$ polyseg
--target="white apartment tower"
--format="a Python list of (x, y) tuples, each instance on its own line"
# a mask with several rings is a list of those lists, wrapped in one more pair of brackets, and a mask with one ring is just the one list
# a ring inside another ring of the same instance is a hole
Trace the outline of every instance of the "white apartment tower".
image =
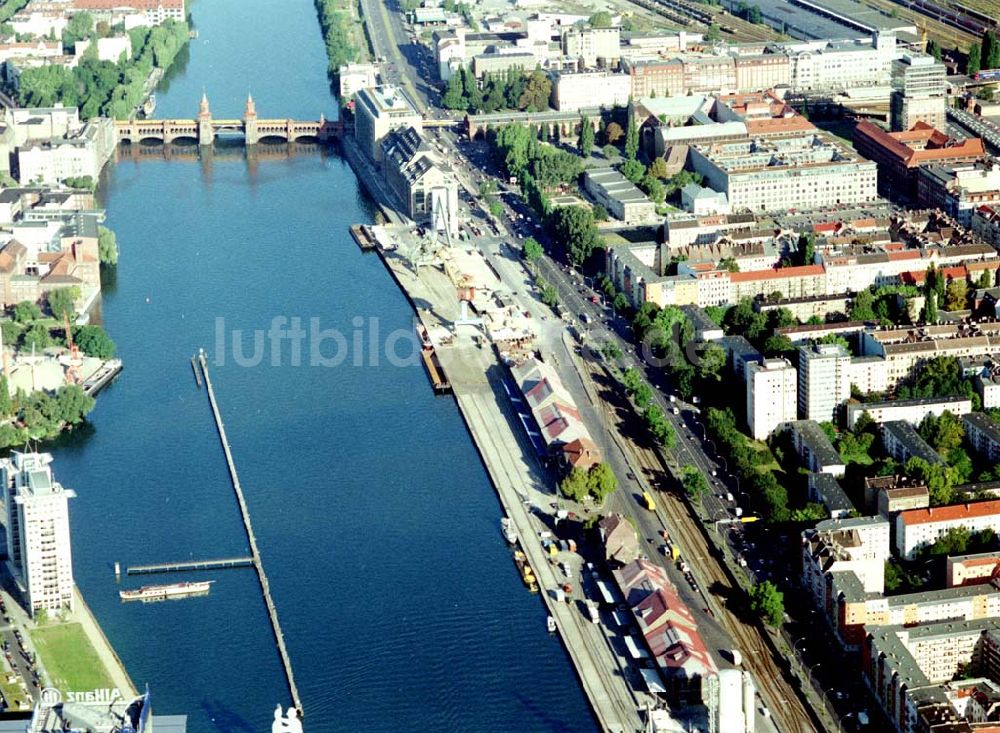
[(6, 536), (11, 572), (26, 596), (28, 611), (34, 616), (41, 610), (55, 612), (65, 609), (72, 610), (74, 585), (68, 512), (68, 500), (76, 496), (74, 491), (66, 489), (52, 478), (52, 454), (13, 452), (10, 457), (0, 461), (0, 478), (3, 482), (6, 508)]
[(837, 407), (850, 396), (850, 373), (851, 357), (848, 351), (840, 344), (816, 344), (800, 347), (800, 353), (798, 373), (798, 402), (799, 416), (803, 419), (821, 422), (835, 420)]
[(797, 377), (795, 368), (785, 359), (766, 359), (762, 364), (752, 363), (747, 366), (747, 421), (752, 437), (758, 440), (766, 439), (781, 423), (795, 420), (797, 415)]

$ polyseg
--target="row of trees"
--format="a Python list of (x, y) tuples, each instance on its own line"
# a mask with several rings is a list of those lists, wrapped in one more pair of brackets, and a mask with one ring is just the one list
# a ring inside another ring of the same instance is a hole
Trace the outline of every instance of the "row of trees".
[(469, 68), (463, 68), (451, 76), (442, 98), (442, 105), (447, 109), (467, 111), (471, 113), (485, 112), (489, 113), (504, 109), (512, 109), (534, 112), (548, 109), (552, 86), (551, 78), (538, 67), (528, 75), (521, 68), (513, 68), (502, 74), (485, 76), (481, 88)]
[(979, 45), (972, 44), (968, 53), (966, 69), (967, 73), (971, 75), (977, 73), (983, 69), (995, 69), (1000, 68), (1000, 43), (993, 31), (986, 31)]
[(708, 408), (705, 424), (722, 451), (732, 459), (732, 465), (752, 495), (755, 503), (766, 520), (772, 522), (786, 521), (792, 518), (792, 512), (789, 507), (787, 490), (777, 480), (772, 471), (758, 469), (763, 465), (771, 462), (772, 458), (769, 453), (755, 450), (747, 438), (737, 427), (735, 416), (731, 409)]
[(81, 117), (87, 119), (100, 115), (123, 119), (128, 118), (142, 100), (145, 82), (154, 67), (167, 69), (188, 41), (188, 27), (186, 23), (169, 20), (155, 28), (139, 27), (129, 31), (134, 53), (131, 60), (122, 59), (117, 63), (98, 60), (96, 44), (90, 47), (77, 67), (72, 69), (59, 65), (49, 65), (23, 70), (16, 98), (22, 106), (51, 106), (58, 102), (79, 108)]
[(653, 391), (634, 367), (629, 367), (622, 375), (622, 384), (640, 412), (648, 430), (657, 443), (669, 449), (676, 443), (676, 434), (660, 407), (652, 401)]
[(320, 26), (324, 39), (328, 61), (328, 76), (333, 80), (338, 73), (340, 66), (356, 60), (358, 56), (358, 50), (351, 39), (351, 31), (352, 19), (349, 12), (343, 10), (343, 0), (314, 0)]

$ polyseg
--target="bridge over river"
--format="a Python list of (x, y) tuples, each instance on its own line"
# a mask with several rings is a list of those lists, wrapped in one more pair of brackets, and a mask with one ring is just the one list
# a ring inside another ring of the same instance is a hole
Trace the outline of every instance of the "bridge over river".
[(211, 145), (219, 135), (242, 136), (246, 145), (252, 146), (263, 140), (278, 140), (292, 142), (303, 140), (314, 140), (325, 143), (341, 137), (344, 124), (338, 120), (327, 120), (323, 114), (318, 120), (262, 119), (258, 118), (253, 98), (249, 94), (242, 119), (213, 119), (207, 96), (203, 94), (197, 118), (191, 119), (143, 119), (115, 121), (117, 143), (138, 143), (156, 141), (167, 143), (192, 140), (200, 145)]

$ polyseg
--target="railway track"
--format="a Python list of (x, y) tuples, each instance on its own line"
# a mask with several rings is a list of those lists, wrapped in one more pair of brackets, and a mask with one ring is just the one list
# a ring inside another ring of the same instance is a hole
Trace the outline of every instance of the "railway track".
[(974, 42), (979, 44), (980, 38), (966, 30), (962, 30), (918, 10), (892, 0), (863, 0), (866, 4), (877, 9), (891, 13), (895, 12), (901, 17), (913, 21), (919, 26), (926, 28), (928, 35), (938, 41), (943, 43), (945, 48), (951, 48), (958, 46), (964, 49)]
[[(616, 404), (603, 397), (600, 402), (601, 410), (615, 442), (648, 485), (658, 493), (657, 525), (665, 526), (689, 563), (701, 588), (701, 594), (712, 613), (743, 653), (744, 666), (752, 675), (761, 697), (766, 703), (779, 729), (787, 733), (814, 733), (818, 728), (795, 688), (787, 677), (756, 624), (741, 618), (739, 606), (743, 605), (743, 589), (734, 584), (720, 563), (702, 530), (674, 489), (677, 485), (659, 452), (621, 437), (617, 424), (620, 416), (615, 412), (620, 408), (631, 409), (620, 395), (615, 395)], [(591, 378), (605, 374), (599, 367), (588, 360), (587, 365)], [(635, 516), (639, 523), (652, 522), (651, 515), (641, 513)], [(649, 531), (656, 533), (656, 527), (648, 527)]]

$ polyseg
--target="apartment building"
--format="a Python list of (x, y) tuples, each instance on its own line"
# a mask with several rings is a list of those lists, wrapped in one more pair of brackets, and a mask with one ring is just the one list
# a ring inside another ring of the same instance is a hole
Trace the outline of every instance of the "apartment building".
[(950, 588), (976, 584), (989, 583), (1000, 576), (1000, 553), (992, 552), (950, 556), (946, 560), (946, 587)]
[(790, 60), (790, 85), (797, 91), (823, 90), (828, 91), (842, 91), (863, 87), (875, 87), (889, 84), (892, 61), (900, 55), (896, 43), (895, 34), (890, 32), (876, 32), (870, 39), (848, 40), (817, 40), (776, 44), (776, 48), (787, 54)]
[(74, 608), (74, 587), (68, 505), (68, 500), (76, 496), (75, 492), (65, 488), (53, 478), (51, 466), (52, 456), (46, 453), (29, 453), (14, 451), (9, 458), (0, 460), (0, 479), (3, 483), (6, 509), (6, 532), (8, 564), (15, 581), (24, 595), (28, 612), (34, 617), (41, 611), (55, 613)]
[(803, 587), (810, 591), (816, 607), (830, 614), (835, 598), (832, 594), (830, 573), (851, 571), (865, 593), (882, 593), (884, 588), (884, 569), (886, 560), (890, 557), (890, 524), (884, 517), (861, 517), (824, 520), (802, 534)]
[(747, 420), (752, 438), (759, 440), (766, 439), (779, 425), (796, 419), (797, 405), (797, 372), (787, 359), (767, 359), (760, 363), (751, 363), (747, 365)]
[(970, 225), (973, 232), (987, 242), (995, 247), (1000, 247), (1000, 206), (983, 205), (976, 208), (971, 217)]
[(964, 415), (962, 419), (965, 430), (967, 440), (977, 452), (988, 461), (993, 464), (1000, 463), (1000, 427), (986, 414), (977, 412)]
[(601, 168), (584, 171), (584, 189), (614, 217), (627, 224), (642, 223), (656, 218), (656, 206), (644, 193), (618, 171), (611, 168)]
[(690, 159), (692, 168), (704, 177), (705, 183), (715, 190), (725, 193), (733, 210), (764, 211), (787, 210), (791, 208), (806, 209), (872, 201), (876, 200), (876, 165), (862, 158), (839, 143), (826, 133), (813, 133), (787, 137), (691, 146)]
[(799, 415), (806, 420), (822, 421), (835, 421), (839, 405), (850, 397), (851, 378), (850, 369), (851, 355), (841, 344), (813, 344), (799, 347), (798, 386), (798, 397)]
[(931, 464), (941, 464), (945, 462), (941, 457), (920, 435), (912, 423), (902, 420), (894, 420), (885, 422), (880, 426), (883, 446), (887, 454), (903, 465), (912, 458), (916, 457), (926, 461)]
[(902, 511), (896, 518), (895, 544), (898, 555), (910, 560), (919, 549), (932, 544), (949, 530), (955, 528), (964, 528), (973, 533), (979, 532), (985, 529), (1000, 530), (1000, 500), (983, 501)]
[(844, 491), (838, 479), (829, 473), (812, 472), (808, 474), (807, 483), (809, 500), (824, 505), (831, 519), (840, 519), (847, 518), (856, 513), (856, 507)]
[(181, 22), (186, 20), (185, 0), (73, 0), (72, 5), (73, 11), (85, 11), (90, 13), (98, 20), (116, 19), (125, 11), (144, 15), (150, 25), (158, 25), (170, 20)]
[(378, 79), (378, 70), (376, 64), (364, 63), (349, 63), (338, 68), (339, 92), (341, 98), (349, 100), (360, 90), (375, 87)]
[(415, 128), (418, 132), (422, 130), (422, 117), (400, 88), (392, 85), (384, 85), (378, 87), (362, 89), (356, 93), (355, 125), (355, 133), (358, 143), (367, 155), (375, 162), (381, 162), (382, 151), (380, 143), (390, 132), (399, 129)]
[(949, 702), (943, 685), (953, 679), (960, 668), (971, 663), (975, 657), (983, 656), (988, 639), (995, 634), (1000, 623), (995, 619), (979, 619), (970, 621), (948, 621), (913, 627), (898, 625), (869, 628), (862, 652), (862, 663), (867, 683), (898, 733), (911, 733), (932, 728), (921, 728), (922, 709), (929, 706), (947, 709)]
[(403, 210), (409, 218), (416, 222), (428, 222), (437, 230), (458, 234), (458, 181), (451, 167), (442, 161), (436, 150), (427, 142), (419, 131), (412, 127), (391, 131), (380, 143), (383, 162), (383, 176), (386, 183), (403, 204)]
[(953, 218), (963, 227), (971, 228), (974, 211), (980, 207), (1000, 204), (1000, 167), (996, 163), (956, 164), (923, 165), (919, 168), (917, 183), (918, 204), (923, 207), (940, 209)]
[(89, 177), (97, 181), (104, 166), (114, 152), (117, 143), (114, 122), (107, 118), (95, 118), (84, 123), (78, 128), (61, 137), (44, 140), (30, 140), (17, 148), (17, 178), (23, 183), (54, 185), (69, 178)]
[(972, 399), (961, 397), (947, 397), (860, 403), (855, 402), (847, 405), (846, 422), (848, 429), (853, 430), (861, 414), (867, 414), (875, 423), (880, 424), (895, 421), (904, 421), (916, 426), (928, 415), (940, 416), (943, 412), (948, 411), (959, 417), (972, 411)]
[(786, 428), (791, 436), (793, 445), (804, 465), (810, 472), (819, 473), (826, 473), (835, 477), (843, 476), (846, 471), (846, 464), (832, 444), (826, 434), (815, 420), (797, 420), (787, 423)]

